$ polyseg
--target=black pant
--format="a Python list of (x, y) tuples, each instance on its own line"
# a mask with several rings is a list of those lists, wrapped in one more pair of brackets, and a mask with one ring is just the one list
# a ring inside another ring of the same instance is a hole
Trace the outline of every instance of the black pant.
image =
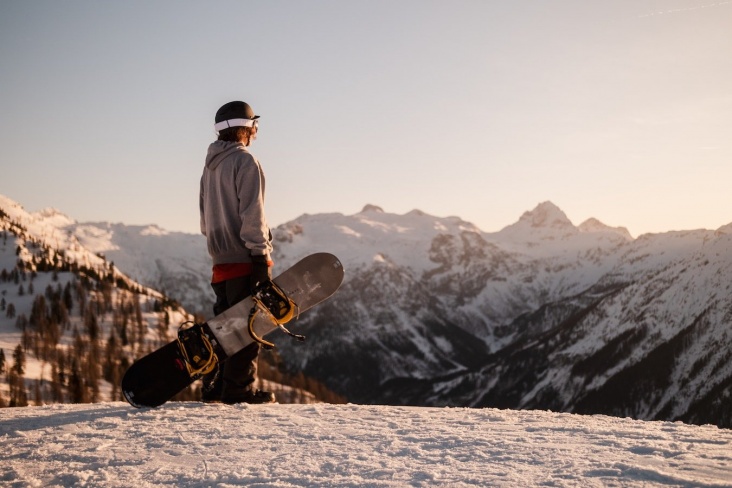
[[(253, 390), (256, 378), (258, 358), (261, 347), (259, 343), (254, 342), (221, 363), (215, 371), (203, 377), (204, 390), (203, 395), (204, 400), (217, 400), (239, 396), (246, 391)], [(216, 295), (216, 302), (214, 306), (214, 314), (218, 315), (245, 298), (251, 295), (251, 280), (248, 276), (228, 280), (218, 283), (213, 283), (212, 287)]]

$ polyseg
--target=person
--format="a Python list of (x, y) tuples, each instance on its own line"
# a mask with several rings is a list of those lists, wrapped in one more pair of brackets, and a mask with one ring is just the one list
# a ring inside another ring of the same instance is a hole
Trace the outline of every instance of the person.
[[(200, 210), (201, 232), (206, 236), (209, 253), (213, 262), (212, 287), (216, 296), (213, 314), (219, 314), (251, 294), (255, 284), (270, 279), (272, 237), (264, 213), (265, 177), (259, 162), (247, 149), (257, 137), (259, 117), (246, 102), (232, 101), (224, 105), (215, 113), (215, 125), (219, 139), (209, 145), (200, 185)], [(271, 403), (276, 400), (272, 393), (259, 390), (255, 386), (260, 343), (254, 342), (218, 365), (216, 369), (203, 377), (202, 400), (206, 402), (241, 403)]]

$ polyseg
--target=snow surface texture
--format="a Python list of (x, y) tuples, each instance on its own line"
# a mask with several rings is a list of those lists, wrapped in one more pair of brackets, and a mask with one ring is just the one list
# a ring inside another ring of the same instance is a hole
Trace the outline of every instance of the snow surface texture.
[(732, 431), (674, 423), (637, 421), (600, 416), (582, 416), (535, 411), (362, 406), (306, 405), (229, 406), (194, 403), (171, 403), (159, 409), (135, 410), (122, 403), (0, 409), (0, 483), (4, 486), (249, 486), (292, 487), (305, 486), (412, 487), (443, 486), (500, 486), (504, 487), (559, 486), (707, 487), (732, 486)]

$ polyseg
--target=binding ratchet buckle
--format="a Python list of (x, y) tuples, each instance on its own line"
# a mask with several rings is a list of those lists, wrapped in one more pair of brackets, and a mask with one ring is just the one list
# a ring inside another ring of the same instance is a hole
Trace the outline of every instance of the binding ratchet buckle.
[(268, 281), (258, 284), (252, 296), (254, 305), (250, 312), (248, 323), (248, 327), (249, 333), (253, 340), (259, 343), (267, 349), (272, 349), (275, 345), (258, 336), (254, 330), (254, 323), (256, 318), (259, 313), (263, 313), (271, 321), (287, 334), (299, 341), (305, 341), (305, 336), (294, 334), (284, 327), (284, 324), (296, 317), (298, 313), (297, 305), (291, 300), (279, 286), (269, 279)]
[(179, 328), (177, 341), (187, 369), (190, 376), (194, 378), (210, 373), (217, 366), (218, 360), (211, 342), (203, 331), (202, 325), (188, 321), (183, 323)]

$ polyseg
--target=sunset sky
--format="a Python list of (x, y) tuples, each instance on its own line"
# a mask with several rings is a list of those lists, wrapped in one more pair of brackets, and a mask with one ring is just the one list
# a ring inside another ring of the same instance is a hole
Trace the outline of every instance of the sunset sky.
[(594, 216), (609, 225), (627, 227), (634, 236), (647, 232), (719, 227), (732, 221), (732, 1), (652, 0), (378, 1), (121, 1), (0, 1), (0, 192), (33, 211), (52, 206), (80, 221), (106, 221), (158, 225), (169, 230), (198, 232), (198, 185), (208, 144), (214, 140), (214, 113), (229, 100), (246, 100), (261, 117), (259, 137), (252, 147), (267, 175), (267, 214), (272, 227), (306, 213), (357, 213), (366, 203), (381, 206), (386, 212), (405, 213), (416, 208), (437, 216), (457, 215), (487, 231), (498, 231), (541, 202), (551, 200), (576, 224)]

